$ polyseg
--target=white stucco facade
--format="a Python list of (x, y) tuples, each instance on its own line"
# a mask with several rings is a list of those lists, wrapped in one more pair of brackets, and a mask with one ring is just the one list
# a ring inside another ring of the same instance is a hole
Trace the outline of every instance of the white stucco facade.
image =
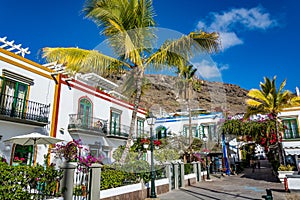
[[(23, 135), (35, 132), (61, 139), (66, 143), (75, 139), (80, 139), (84, 147), (89, 149), (97, 156), (101, 155), (105, 156), (104, 162), (113, 162), (112, 155), (113, 151), (119, 146), (125, 144), (128, 135), (133, 109), (133, 105), (126, 100), (119, 99), (123, 96), (114, 91), (117, 85), (93, 73), (87, 74), (78, 74), (72, 77), (63, 72), (56, 73), (54, 67), (50, 65), (41, 65), (13, 53), (0, 48), (0, 73), (1, 78), (0, 125), (0, 156), (6, 159), (8, 163), (14, 164), (13, 159), (16, 155), (16, 145), (4, 141), (14, 136)], [(31, 147), (29, 154), (26, 148), (26, 156), (22, 149), (17, 155), (26, 157), (27, 162), (22, 164), (44, 163), (44, 155), (48, 153), (48, 145), (38, 145), (37, 148)], [(143, 109), (138, 109), (137, 118), (140, 123), (144, 123), (146, 111)], [(34, 119), (28, 118), (31, 112), (35, 112)], [(47, 107), (47, 116), (43, 116)], [(146, 122), (142, 129), (147, 128)], [(137, 130), (137, 121), (136, 124), (135, 135)], [(145, 130), (138, 130), (142, 132)]]

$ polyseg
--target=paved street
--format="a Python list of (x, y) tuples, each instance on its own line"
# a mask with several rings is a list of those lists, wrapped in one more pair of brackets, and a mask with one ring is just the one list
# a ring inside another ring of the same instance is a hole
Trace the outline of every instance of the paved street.
[(230, 200), (234, 199), (241, 200), (250, 200), (265, 199), (261, 196), (266, 195), (266, 189), (272, 189), (273, 199), (276, 200), (292, 200), (300, 199), (300, 197), (294, 194), (286, 193), (284, 190), (284, 185), (278, 182), (276, 177), (272, 173), (268, 161), (261, 161), (261, 169), (256, 169), (254, 173), (252, 173), (252, 169), (246, 168), (242, 174), (222, 177), (219, 175), (211, 175), (212, 178), (211, 181), (203, 181), (194, 185), (184, 188), (178, 190), (174, 190), (168, 193), (159, 195), (160, 200), (177, 200), (181, 199), (196, 200), (207, 200), (211, 199), (216, 200)]

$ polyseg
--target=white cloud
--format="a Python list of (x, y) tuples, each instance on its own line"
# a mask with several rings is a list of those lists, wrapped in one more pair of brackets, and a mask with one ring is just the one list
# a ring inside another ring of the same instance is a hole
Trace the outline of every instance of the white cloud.
[(235, 34), (237, 33), (231, 32), (220, 32), (219, 35), (220, 33), (221, 44), (223, 49), (227, 49), (233, 46), (239, 45), (245, 43)]
[(203, 78), (208, 80), (212, 79), (221, 78), (221, 71), (229, 69), (228, 65), (225, 65), (219, 68), (217, 67), (215, 63), (210, 62), (206, 60), (204, 60), (199, 63), (193, 63), (193, 65), (197, 68), (197, 72), (195, 72)]
[(200, 30), (219, 32), (222, 44), (223, 49), (229, 48), (233, 46), (243, 44), (243, 41), (237, 36), (237, 32), (252, 30), (265, 30), (278, 25), (277, 21), (271, 18), (269, 13), (265, 12), (262, 7), (253, 7), (255, 8), (247, 9), (243, 8), (237, 9), (233, 9), (227, 12), (217, 13), (210, 13), (209, 17), (204, 21), (199, 21), (197, 25), (197, 29), (202, 29)]

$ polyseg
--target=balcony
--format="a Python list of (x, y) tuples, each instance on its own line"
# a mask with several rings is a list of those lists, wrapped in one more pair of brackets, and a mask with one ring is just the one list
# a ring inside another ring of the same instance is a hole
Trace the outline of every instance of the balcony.
[(119, 125), (115, 123), (113, 125), (112, 123), (109, 129), (109, 130), (106, 135), (108, 138), (112, 138), (127, 139), (129, 134), (129, 131), (130, 127), (125, 125)]
[(27, 124), (35, 125), (40, 126), (44, 126), (48, 124), (49, 113), (50, 109), (50, 103), (49, 105), (43, 104), (37, 102), (26, 100), (12, 96), (2, 93), (0, 93), (0, 120), (10, 121), (13, 122)]
[(104, 136), (106, 135), (107, 131), (107, 120), (105, 120), (98, 118), (88, 117), (83, 115), (75, 114), (70, 114), (69, 117), (68, 132), (69, 130), (70, 134), (80, 134), (80, 133), (93, 135)]

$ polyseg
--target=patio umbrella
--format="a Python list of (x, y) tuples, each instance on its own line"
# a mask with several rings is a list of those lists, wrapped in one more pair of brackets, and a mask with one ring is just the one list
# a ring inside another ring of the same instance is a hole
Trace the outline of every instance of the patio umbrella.
[[(15, 144), (24, 145), (22, 146), (34, 145), (34, 148), (36, 145), (43, 144), (54, 144), (58, 142), (65, 141), (63, 140), (49, 136), (43, 135), (39, 133), (34, 132), (29, 134), (12, 137), (4, 141), (5, 142), (10, 142)], [(36, 164), (36, 160), (33, 160), (34, 167)], [(37, 150), (35, 150), (35, 155), (37, 152)]]
[(34, 132), (29, 134), (24, 135), (20, 135), (18, 136), (12, 137), (4, 141), (5, 142), (9, 142), (25, 146), (28, 145), (48, 144), (54, 144), (58, 142), (65, 141), (63, 140), (49, 136), (43, 135), (39, 133)]

